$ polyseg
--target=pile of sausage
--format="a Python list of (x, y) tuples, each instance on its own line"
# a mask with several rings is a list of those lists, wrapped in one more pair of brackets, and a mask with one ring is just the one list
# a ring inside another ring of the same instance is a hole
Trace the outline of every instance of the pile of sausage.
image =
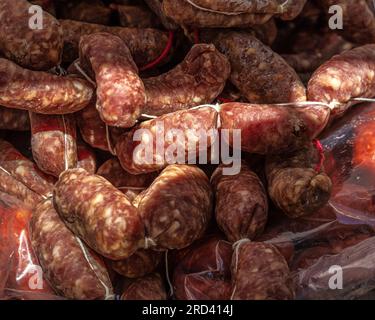
[[(375, 97), (375, 6), (370, 0), (253, 0), (94, 0), (0, 0), (0, 299), (120, 299), (124, 300), (209, 299), (237, 300), (357, 298), (375, 289), (374, 246), (374, 195), (371, 186), (375, 180), (374, 103), (361, 103)], [(219, 141), (220, 146), (240, 155), (237, 173), (228, 175), (229, 163), (208, 156), (207, 164), (196, 164), (200, 153), (213, 151)], [(349, 270), (345, 281), (346, 289), (340, 293), (329, 291), (328, 267), (341, 264)], [(160, 149), (166, 153), (178, 146), (184, 161), (169, 161), (177, 155), (172, 151), (169, 158), (153, 152), (150, 161), (141, 161), (144, 156), (140, 145), (151, 140), (151, 152)], [(343, 29), (330, 29), (333, 5), (342, 7)], [(209, 137), (205, 144), (191, 145), (191, 141), (199, 141), (198, 130), (220, 133)], [(167, 137), (158, 145), (159, 135), (176, 130), (181, 134)], [(366, 272), (359, 267), (362, 262)]]

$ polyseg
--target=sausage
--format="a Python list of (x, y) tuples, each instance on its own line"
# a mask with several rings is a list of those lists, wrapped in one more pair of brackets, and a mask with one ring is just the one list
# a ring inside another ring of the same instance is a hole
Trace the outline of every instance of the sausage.
[(287, 263), (284, 258), (273, 245), (259, 242), (248, 242), (238, 242), (232, 257), (231, 269), (233, 290), (231, 300), (291, 300), (295, 297), (293, 281)]
[(70, 20), (59, 20), (62, 26), (64, 33), (64, 43), (63, 62), (69, 63), (73, 62), (78, 56), (79, 50), (79, 43), (81, 36), (102, 32), (110, 33), (121, 38), (129, 48), (132, 56), (136, 64), (141, 67), (146, 65), (160, 56), (167, 44), (168, 40), (168, 33), (159, 30), (146, 28), (147, 29), (134, 28), (112, 27)]
[(150, 185), (158, 175), (158, 172), (154, 173), (142, 174), (134, 175), (127, 172), (122, 168), (117, 158), (112, 158), (105, 162), (98, 170), (97, 174), (105, 178), (117, 188), (123, 192), (130, 200), (134, 200), (137, 195), (144, 190), (150, 186)]
[(97, 162), (95, 154), (91, 148), (82, 142), (77, 143), (77, 168), (81, 168), (85, 169), (88, 173), (93, 174), (97, 173), (96, 172), (97, 166)]
[(0, 253), (0, 269), (5, 268), (6, 270), (2, 271), (0, 278), (0, 297), (3, 298), (1, 289), (5, 288), (4, 296), (8, 299), (36, 299), (41, 297), (45, 299), (57, 298), (52, 288), (49, 286), (44, 274), (38, 274), (38, 282), (35, 281), (36, 272), (40, 266), (37, 258), (31, 245), (29, 230), (29, 225), (32, 215), (32, 211), (25, 207), (21, 201), (7, 194), (0, 192)]
[(283, 0), (254, 1), (232, 0), (185, 0), (203, 11), (220, 13), (228, 15), (238, 15), (246, 13), (260, 14), (264, 13), (276, 15), (280, 15), (283, 20), (292, 20), (300, 14), (307, 0), (291, 0), (287, 1)]
[(184, 0), (163, 0), (163, 4), (162, 9), (165, 15), (179, 25), (197, 28), (220, 28), (224, 27), (229, 28), (235, 27), (246, 28), (256, 25), (265, 23), (272, 18), (272, 14), (258, 14), (246, 13), (235, 15), (229, 15), (214, 12), (204, 11), (197, 8), (190, 3)]
[(133, 203), (138, 209), (140, 215), (145, 225), (146, 234), (153, 248), (157, 250), (176, 249), (180, 249), (188, 246), (203, 235), (208, 225), (212, 212), (212, 193), (208, 178), (202, 170), (195, 166), (181, 165), (170, 165), (162, 171), (148, 189), (139, 194)]
[(164, 0), (145, 0), (144, 2), (148, 5), (151, 10), (158, 16), (165, 29), (170, 30), (174, 30), (178, 29), (178, 25), (176, 24), (170, 19), (165, 15), (162, 9), (162, 1)]
[(246, 238), (253, 239), (262, 233), (267, 222), (268, 212), (268, 202), (266, 193), (263, 184), (256, 174), (244, 163), (242, 163), (240, 172), (235, 175), (223, 175), (223, 165), (219, 166), (214, 172), (211, 178), (211, 183), (214, 189), (216, 201), (216, 208), (215, 210), (216, 220), (220, 228), (225, 234), (227, 238), (230, 242), (235, 242), (241, 239)]
[(96, 92), (97, 98), (96, 107), (103, 121), (108, 125), (120, 127), (133, 127), (141, 113), (141, 109), (144, 105), (146, 100), (144, 85), (138, 75), (138, 70), (132, 58), (130, 51), (123, 41), (119, 37), (106, 33), (97, 33), (92, 35), (82, 36), (80, 42), (80, 62), (84, 69), (88, 70), (91, 75), (95, 75), (97, 86)]
[(144, 226), (138, 213), (136, 208), (132, 206), (127, 197), (102, 177), (90, 174), (83, 169), (68, 169), (61, 174), (54, 190), (54, 202), (57, 210), (61, 217), (73, 233), (85, 241), (87, 245), (105, 257), (114, 260), (121, 260), (127, 258), (133, 254), (138, 248), (142, 248), (144, 244)]
[[(326, 126), (330, 115), (330, 109), (326, 106), (319, 105), (302, 107), (297, 104), (294, 106), (260, 105), (240, 103), (229, 103), (221, 105), (220, 113), (221, 125), (221, 129), (226, 129), (231, 132), (235, 129), (241, 129), (241, 150), (251, 153), (264, 154), (281, 154), (285, 152), (290, 152), (300, 148), (317, 137)], [(229, 145), (233, 145), (233, 134), (229, 134)]]
[(332, 117), (337, 117), (343, 114), (351, 105), (356, 103), (349, 100), (359, 97), (366, 98), (371, 98), (375, 97), (375, 44), (371, 44), (352, 49), (341, 54), (335, 56), (319, 67), (312, 76), (308, 84), (308, 99), (312, 101), (317, 101), (327, 103), (334, 103), (334, 108), (332, 111)]
[(77, 123), (82, 137), (84, 141), (92, 147), (95, 148), (113, 153), (114, 151), (115, 142), (119, 136), (123, 133), (123, 128), (108, 127), (101, 119), (99, 114), (95, 107), (96, 103), (96, 97), (94, 96), (92, 100), (87, 107), (82, 110), (76, 114)]
[(151, 11), (148, 8), (141, 5), (123, 5), (111, 4), (111, 8), (117, 12), (119, 19), (120, 25), (124, 27), (145, 28), (156, 28), (160, 27), (160, 23), (158, 17)]
[(260, 103), (264, 104), (293, 102), (306, 100), (306, 91), (303, 84), (293, 68), (290, 67), (283, 58), (248, 32), (224, 31), (220, 32), (214, 31), (208, 31), (200, 33), (204, 41), (213, 42), (219, 51), (226, 55), (231, 64), (231, 71), (230, 80), (251, 103)]
[[(343, 28), (337, 30), (341, 35), (350, 41), (361, 45), (375, 42), (375, 13), (373, 9), (374, 5), (371, 0), (342, 0), (338, 1), (328, 0), (318, 0), (317, 2), (324, 12), (328, 13), (331, 6), (336, 5), (340, 6), (342, 10)], [(327, 19), (331, 17), (331, 15), (327, 15)]]
[(32, 136), (31, 141), (31, 146), (34, 160), (42, 171), (50, 175), (57, 177), (65, 170), (69, 168), (73, 168), (77, 166), (77, 155), (76, 132), (75, 120), (73, 115), (44, 115), (30, 112), (30, 119)]
[(65, 114), (75, 112), (85, 107), (89, 102), (92, 96), (93, 90), (87, 81), (73, 77), (62, 77), (43, 72), (24, 69), (12, 62), (6, 59), (0, 58), (0, 104), (4, 107), (27, 110), (43, 114)]
[(332, 184), (331, 180), (323, 170), (323, 168), (316, 168), (319, 163), (319, 153), (315, 147), (311, 144), (300, 150), (288, 155), (282, 155), (272, 156), (267, 159), (266, 166), (266, 172), (268, 183), (268, 191), (271, 198), (275, 205), (281, 209), (288, 217), (295, 218), (314, 213), (326, 205), (330, 197), (332, 189)]
[(124, 291), (121, 296), (121, 300), (167, 300), (167, 295), (166, 290), (161, 277), (159, 273), (154, 273), (144, 277), (132, 280), (125, 287)]
[(199, 44), (192, 47), (182, 63), (170, 71), (159, 76), (143, 79), (146, 90), (147, 100), (142, 113), (158, 116), (175, 111), (213, 102), (217, 96), (221, 93), (230, 74), (230, 64), (226, 57), (217, 51), (213, 45)]
[(230, 269), (232, 253), (232, 248), (231, 244), (215, 236), (204, 239), (189, 249), (188, 253), (179, 262), (174, 270), (173, 277), (173, 284), (175, 295), (178, 300), (229, 300), (231, 293), (231, 273)]
[(26, 131), (30, 130), (29, 116), (27, 111), (14, 109), (5, 108), (0, 106), (0, 130)]
[(23, 67), (35, 70), (47, 70), (59, 64), (60, 63), (63, 46), (62, 30), (57, 20), (52, 16), (46, 12), (42, 11), (42, 15), (40, 23), (42, 23), (42, 29), (31, 28), (29, 24), (33, 22), (33, 11), (29, 12), (32, 5), (28, 2), (24, 0), (3, 0), (0, 4), (0, 20), (1, 18), (0, 32), (2, 35), (0, 41), (0, 51), (6, 58), (14, 61)]
[(148, 274), (154, 271), (160, 263), (163, 254), (160, 252), (149, 250), (140, 249), (128, 258), (124, 260), (114, 261), (108, 261), (111, 268), (118, 273), (128, 278), (138, 278), (143, 277)]
[(71, 299), (110, 299), (113, 295), (113, 291), (109, 276), (101, 259), (92, 251), (87, 248), (65, 225), (53, 207), (53, 203), (52, 199), (48, 199), (38, 205), (34, 212), (30, 225), (31, 241), (34, 249), (37, 255), (48, 280), (54, 289), (65, 297)]
[(34, 163), (25, 157), (16, 149), (12, 145), (6, 141), (0, 139), (0, 166), (10, 174), (14, 179), (23, 184), (30, 190), (43, 197), (48, 197), (52, 195), (53, 187), (55, 180), (54, 178), (45, 174), (38, 169)]
[(68, 19), (104, 25), (110, 24), (112, 16), (113, 10), (110, 8), (104, 5), (102, 1), (98, 0), (85, 0), (83, 1), (69, 1), (62, 3), (58, 6), (59, 18), (62, 19)]
[[(174, 159), (184, 163), (191, 157), (197, 155), (202, 151), (206, 152), (205, 140), (208, 147), (214, 143), (215, 138), (208, 132), (217, 127), (217, 111), (210, 107), (197, 108), (199, 109), (177, 111), (173, 113), (167, 114), (155, 119), (143, 122), (129, 132), (123, 134), (117, 141), (115, 149), (122, 167), (130, 173), (136, 174), (160, 171), (173, 161), (170, 151), (175, 152), (176, 145), (184, 153), (178, 155), (179, 159)], [(173, 130), (181, 130), (183, 136), (176, 141), (175, 137), (170, 136)], [(156, 149), (160, 144), (162, 154)], [(152, 151), (152, 160), (149, 151)], [(203, 137), (205, 132), (208, 137)], [(166, 135), (162, 132), (163, 128)], [(158, 139), (164, 138), (164, 141)], [(147, 154), (144, 154), (146, 150)]]

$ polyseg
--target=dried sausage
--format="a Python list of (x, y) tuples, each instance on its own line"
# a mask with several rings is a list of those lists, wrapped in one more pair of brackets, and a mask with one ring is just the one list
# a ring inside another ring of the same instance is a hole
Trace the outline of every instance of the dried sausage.
[(0, 129), (3, 130), (24, 131), (28, 131), (30, 129), (30, 125), (28, 112), (23, 110), (11, 109), (3, 107), (0, 106)]
[(167, 45), (168, 39), (168, 33), (155, 29), (148, 28), (144, 29), (138, 28), (134, 28), (112, 27), (70, 20), (60, 20), (64, 33), (64, 44), (63, 61), (67, 63), (71, 63), (78, 57), (79, 49), (79, 41), (81, 36), (102, 32), (110, 33), (121, 38), (128, 47), (135, 62), (140, 67), (144, 66), (159, 57)]
[(68, 169), (61, 174), (54, 190), (54, 203), (60, 215), (69, 228), (78, 236), (84, 240), (91, 248), (105, 257), (114, 260), (119, 260), (127, 258), (133, 254), (137, 249), (144, 247), (144, 226), (138, 213), (136, 208), (132, 206), (127, 197), (102, 177), (90, 174), (83, 169)]
[(30, 112), (30, 119), (32, 135), (31, 142), (31, 146), (34, 159), (40, 169), (44, 172), (53, 176), (58, 177), (60, 173), (69, 168), (73, 168), (77, 166), (77, 155), (76, 132), (75, 120), (73, 115), (43, 115)]
[(233, 290), (231, 299), (236, 300), (293, 300), (295, 295), (294, 287), (289, 268), (284, 258), (273, 245), (259, 242), (247, 242), (238, 242), (232, 257), (232, 263), (231, 267)]
[[(220, 113), (221, 125), (221, 129), (227, 129), (231, 131), (237, 129), (241, 129), (241, 149), (250, 153), (265, 154), (280, 154), (284, 152), (290, 152), (300, 148), (317, 137), (326, 126), (330, 115), (330, 109), (326, 106), (321, 105), (313, 106), (289, 106), (267, 105), (261, 105), (238, 103), (229, 103), (221, 105)], [(229, 144), (233, 146), (233, 134), (229, 134)]]
[(339, 116), (347, 110), (354, 103), (349, 100), (359, 97), (364, 98), (371, 98), (375, 96), (375, 44), (370, 44), (364, 46), (358, 47), (335, 56), (318, 68), (312, 76), (308, 84), (308, 100), (335, 104), (332, 113), (333, 118)]
[(151, 11), (148, 8), (141, 5), (121, 5), (111, 4), (111, 8), (117, 11), (118, 17), (119, 17), (120, 25), (124, 27), (147, 28), (156, 28), (160, 27), (160, 23), (158, 17)]
[(145, 276), (145, 277), (132, 280), (125, 285), (124, 291), (121, 296), (121, 300), (167, 300), (167, 294), (162, 279), (160, 275), (155, 273)]
[(97, 162), (95, 154), (91, 148), (82, 142), (77, 143), (77, 167), (85, 169), (88, 173), (93, 174), (97, 173), (96, 172), (97, 166)]
[(323, 170), (323, 168), (316, 168), (319, 164), (319, 153), (315, 147), (311, 145), (288, 155), (268, 157), (266, 165), (266, 171), (268, 183), (268, 191), (270, 196), (273, 201), (284, 213), (290, 217), (295, 218), (315, 213), (327, 203), (330, 197), (332, 188), (332, 184), (331, 180)]
[(67, 298), (74, 299), (110, 299), (113, 295), (113, 291), (109, 276), (101, 259), (84, 245), (79, 238), (74, 235), (65, 225), (53, 207), (52, 199), (48, 199), (38, 205), (34, 212), (30, 225), (31, 237), (32, 244), (47, 278), (49, 282), (55, 290)]
[(0, 21), (1, 19), (0, 30), (1, 35), (0, 44), (0, 51), (7, 58), (14, 61), (23, 67), (35, 70), (47, 70), (59, 64), (60, 63), (63, 46), (62, 28), (56, 19), (48, 13), (43, 11), (40, 21), (43, 24), (41, 29), (31, 27), (33, 13), (31, 4), (24, 0), (3, 0), (0, 4)]
[(155, 77), (147, 78), (143, 80), (146, 90), (147, 99), (146, 104), (143, 110), (145, 114), (158, 116), (175, 111), (213, 102), (216, 97), (221, 93), (230, 74), (230, 64), (226, 57), (217, 51), (213, 45), (198, 44), (192, 47), (182, 63), (169, 72)]
[(63, 114), (72, 113), (84, 108), (89, 103), (93, 93), (92, 88), (87, 81), (73, 77), (62, 77), (43, 72), (24, 69), (12, 62), (6, 59), (0, 58), (0, 104), (5, 107), (28, 110), (34, 112), (45, 114)]
[(195, 166), (181, 165), (170, 165), (162, 171), (148, 189), (139, 194), (137, 198), (133, 202), (137, 207), (145, 225), (146, 234), (154, 248), (157, 250), (174, 249), (180, 249), (188, 246), (194, 241), (198, 239), (202, 236), (206, 229), (212, 213), (212, 193), (208, 179), (204, 172)]
[(88, 70), (90, 74), (95, 76), (97, 87), (96, 93), (97, 97), (96, 107), (102, 119), (106, 124), (119, 127), (132, 127), (136, 122), (146, 101), (145, 90), (143, 83), (138, 75), (138, 70), (126, 45), (119, 37), (106, 33), (97, 33), (92, 35), (82, 36), (80, 42), (80, 62), (84, 69)]
[[(173, 113), (167, 114), (155, 119), (143, 122), (129, 132), (125, 133), (118, 139), (115, 150), (122, 167), (127, 171), (134, 174), (153, 172), (158, 171), (164, 168), (172, 162), (186, 163), (189, 158), (193, 156), (195, 157), (202, 151), (207, 153), (207, 147), (210, 147), (214, 142), (216, 137), (210, 134), (210, 130), (215, 129), (217, 125), (217, 111), (210, 107), (204, 107), (196, 109), (177, 111)], [(178, 130), (183, 136), (178, 135), (178, 140), (176, 141), (173, 130)], [(173, 159), (176, 148), (183, 152), (178, 152), (177, 159)], [(161, 138), (165, 141), (157, 140)]]
[(168, 30), (174, 30), (178, 29), (178, 25), (176, 24), (170, 19), (165, 15), (162, 9), (162, 1), (164, 0), (145, 0), (145, 2), (149, 7), (159, 18), (164, 27)]
[(215, 170), (211, 178), (211, 184), (213, 185), (216, 198), (216, 220), (220, 228), (225, 234), (229, 241), (234, 242), (244, 238), (254, 239), (262, 233), (267, 222), (268, 210), (268, 202), (264, 187), (257, 175), (244, 163), (241, 166), (241, 171), (235, 175), (224, 175), (222, 165)]

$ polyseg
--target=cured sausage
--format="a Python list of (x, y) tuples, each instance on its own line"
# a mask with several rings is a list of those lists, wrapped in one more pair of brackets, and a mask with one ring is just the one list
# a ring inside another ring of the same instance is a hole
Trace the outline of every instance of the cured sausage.
[(158, 273), (154, 273), (144, 277), (132, 280), (123, 287), (125, 287), (121, 296), (121, 300), (167, 300), (167, 294), (161, 277)]
[(293, 282), (289, 268), (284, 258), (273, 245), (259, 242), (247, 242), (238, 242), (232, 257), (232, 263), (231, 267), (233, 291), (230, 299), (237, 300), (293, 300), (295, 295)]
[[(227, 129), (230, 131), (237, 129), (241, 129), (241, 150), (251, 153), (264, 154), (281, 154), (284, 152), (290, 152), (298, 149), (310, 142), (320, 134), (327, 124), (331, 110), (326, 106), (321, 105), (313, 106), (289, 106), (267, 105), (260, 105), (240, 103), (226, 103), (221, 106), (220, 116), (221, 122), (221, 129)], [(233, 145), (233, 134), (229, 134), (229, 145)]]
[[(207, 152), (207, 147), (210, 147), (214, 142), (216, 137), (210, 134), (210, 130), (215, 129), (217, 125), (217, 114), (216, 110), (210, 107), (204, 107), (202, 108), (177, 111), (173, 113), (167, 114), (155, 119), (143, 122), (129, 132), (125, 133), (118, 139), (115, 150), (122, 167), (127, 171), (134, 174), (153, 172), (161, 170), (172, 162), (185, 163), (192, 157), (195, 157), (202, 152)], [(174, 137), (174, 133), (178, 134), (178, 140)], [(176, 149), (179, 150), (176, 158), (175, 155)]]
[(337, 117), (341, 115), (352, 105), (356, 103), (355, 101), (351, 102), (352, 99), (357, 97), (366, 98), (370, 98), (375, 97), (375, 44), (371, 44), (358, 47), (335, 56), (318, 68), (312, 76), (308, 84), (308, 100), (329, 103), (333, 104), (332, 117)]
[(77, 143), (77, 167), (85, 169), (88, 173), (93, 174), (97, 173), (96, 172), (97, 166), (97, 162), (95, 154), (91, 148), (82, 142)]
[(128, 278), (138, 278), (143, 277), (148, 274), (154, 271), (160, 263), (163, 253), (151, 250), (146, 250), (142, 249), (137, 251), (132, 255), (128, 258), (124, 260), (114, 261), (109, 261), (110, 267), (118, 273)]
[(203, 235), (208, 225), (212, 212), (212, 193), (208, 178), (202, 170), (194, 166), (182, 165), (170, 165), (162, 171), (148, 189), (139, 194), (133, 203), (138, 209), (140, 215), (145, 224), (146, 236), (150, 239), (151, 247), (157, 250), (176, 249), (180, 249), (188, 246)]
[(149, 7), (159, 18), (164, 27), (168, 30), (174, 30), (178, 29), (178, 25), (176, 24), (170, 19), (165, 15), (162, 9), (162, 1), (164, 0), (145, 0), (146, 3)]
[(74, 234), (81, 238), (93, 249), (105, 257), (114, 260), (121, 260), (129, 257), (139, 248), (144, 247), (144, 226), (138, 213), (136, 208), (131, 204), (127, 197), (102, 177), (90, 174), (82, 168), (65, 170), (60, 176), (54, 190), (54, 203), (61, 217)]
[(70, 20), (59, 20), (62, 26), (64, 33), (64, 44), (63, 61), (67, 63), (73, 62), (78, 56), (79, 50), (79, 41), (82, 36), (102, 32), (109, 33), (120, 37), (128, 47), (137, 66), (142, 67), (153, 61), (160, 56), (167, 44), (168, 40), (168, 33), (155, 29), (145, 28), (147, 29), (135, 28), (112, 27)]
[(142, 5), (123, 5), (111, 4), (111, 8), (117, 12), (121, 26), (125, 27), (144, 28), (156, 28), (160, 27), (160, 22), (157, 16), (153, 12), (149, 10), (149, 8)]
[(37, 206), (32, 217), (30, 225), (31, 237), (32, 244), (47, 278), (54, 289), (65, 297), (71, 299), (108, 299), (113, 298), (113, 291), (109, 276), (101, 259), (93, 251), (88, 249), (83, 242), (69, 230), (54, 209), (52, 199), (48, 199)]
[(211, 184), (213, 185), (216, 198), (216, 207), (215, 212), (216, 216), (216, 220), (220, 228), (225, 234), (229, 241), (234, 242), (244, 238), (254, 239), (262, 233), (267, 222), (268, 212), (268, 202), (266, 193), (263, 184), (255, 173), (244, 163), (242, 163), (240, 172), (235, 175), (224, 175), (222, 165), (215, 170), (211, 178)]
[(202, 40), (214, 43), (218, 50), (227, 56), (231, 64), (231, 71), (230, 80), (251, 103), (260, 103), (264, 104), (277, 103), (286, 103), (306, 100), (306, 91), (304, 86), (297, 74), (287, 63), (283, 58), (248, 32), (224, 31), (220, 32), (214, 31), (207, 31), (201, 33)]
[(42, 11), (42, 17), (35, 17), (41, 21), (34, 21), (42, 24), (40, 29), (39, 25), (33, 26), (34, 19), (33, 18), (34, 11), (31, 4), (27, 1), (23, 0), (3, 0), (0, 4), (0, 18), (1, 22), (0, 29), (1, 36), (0, 41), (0, 51), (6, 58), (14, 61), (23, 67), (35, 70), (47, 70), (59, 64), (60, 63), (63, 46), (62, 28), (56, 19), (46, 12)]
[(97, 33), (92, 35), (82, 36), (80, 42), (80, 63), (90, 74), (95, 76), (97, 87), (96, 93), (97, 97), (96, 107), (102, 119), (106, 124), (119, 127), (132, 127), (136, 122), (146, 101), (145, 90), (143, 83), (138, 75), (138, 70), (132, 58), (130, 51), (123, 41), (119, 37), (106, 33)]
[(230, 64), (226, 57), (217, 51), (213, 45), (198, 44), (192, 47), (182, 63), (170, 71), (159, 76), (143, 79), (146, 90), (147, 100), (142, 112), (146, 114), (158, 116), (175, 111), (213, 102), (217, 96), (221, 93), (230, 74)]
[(73, 168), (77, 166), (77, 156), (76, 129), (75, 120), (73, 115), (43, 115), (30, 112), (31, 132), (32, 130), (31, 146), (34, 160), (42, 171), (53, 176), (58, 177), (60, 173), (69, 168)]
[(0, 58), (0, 105), (10, 108), (22, 109), (43, 114), (63, 114), (72, 113), (84, 108), (90, 102), (93, 92), (92, 88), (86, 80), (73, 77), (63, 77), (44, 72), (27, 70), (6, 59)]
[(311, 145), (288, 155), (268, 157), (266, 165), (266, 172), (268, 183), (268, 191), (271, 198), (276, 205), (288, 216), (294, 218), (314, 213), (324, 206), (328, 201), (330, 197), (332, 188), (332, 184), (331, 180), (323, 170), (323, 168), (316, 168), (319, 163), (319, 153), (316, 148)]
[(28, 112), (23, 110), (11, 109), (3, 107), (0, 107), (0, 129), (3, 130), (24, 131), (28, 131), (30, 128), (29, 117)]

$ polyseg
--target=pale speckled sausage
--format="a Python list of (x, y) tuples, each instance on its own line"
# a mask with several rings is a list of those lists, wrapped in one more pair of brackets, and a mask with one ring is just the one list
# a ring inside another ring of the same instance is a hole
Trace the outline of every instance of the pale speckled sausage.
[(63, 61), (67, 63), (71, 63), (78, 57), (79, 47), (79, 41), (81, 36), (102, 32), (110, 33), (119, 37), (123, 40), (128, 47), (136, 64), (141, 67), (146, 65), (160, 56), (167, 44), (168, 40), (168, 35), (166, 32), (155, 29), (148, 28), (144, 29), (136, 28), (112, 27), (70, 20), (59, 20), (62, 26), (64, 33), (64, 44)]
[[(241, 150), (251, 153), (264, 154), (279, 154), (296, 150), (300, 148), (317, 137), (327, 125), (330, 113), (330, 109), (325, 106), (297, 106), (257, 105), (253, 104), (237, 103), (222, 104), (220, 114), (221, 124), (221, 128), (230, 130), (241, 129)], [(233, 134), (229, 134), (230, 139), (229, 144), (232, 145)]]
[(12, 62), (8, 60), (0, 58), (0, 105), (11, 108), (28, 110), (34, 112), (45, 114), (63, 114), (72, 113), (84, 108), (89, 103), (93, 93), (93, 89), (87, 81), (73, 77), (62, 77), (43, 72), (24, 69)]
[(335, 56), (319, 67), (312, 76), (308, 84), (308, 99), (312, 101), (316, 101), (328, 103), (334, 103), (335, 107), (332, 112), (333, 117), (339, 116), (349, 108), (354, 102), (349, 102), (353, 98), (359, 97), (366, 98), (371, 98), (375, 97), (375, 44), (371, 44), (358, 47)]
[(2, 0), (0, 4), (0, 34), (2, 35), (0, 39), (0, 51), (9, 59), (24, 67), (36, 70), (47, 70), (59, 64), (60, 63), (63, 46), (62, 30), (60, 25), (54, 17), (43, 11), (42, 14), (42, 29), (34, 29), (29, 27), (29, 22), (33, 22), (32, 18), (35, 12), (30, 13), (29, 10), (32, 5), (28, 2), (24, 0)]
[(110, 267), (119, 274), (128, 278), (139, 278), (144, 276), (154, 271), (160, 263), (163, 253), (151, 250), (140, 249), (128, 258), (124, 260), (114, 261), (108, 261)]
[(212, 213), (212, 193), (208, 178), (202, 170), (195, 166), (181, 165), (171, 165), (164, 169), (147, 190), (143, 191), (133, 202), (137, 207), (145, 225), (146, 235), (151, 241), (153, 246), (156, 250), (175, 249), (180, 249), (188, 246), (195, 240), (199, 239), (203, 234), (206, 229)]
[(0, 166), (4, 169), (9, 173), (19, 182), (25, 185), (29, 189), (39, 195), (45, 197), (52, 196), (53, 187), (55, 180), (53, 177), (47, 175), (40, 171), (32, 161), (28, 159), (24, 156), (8, 142), (0, 139)]
[(287, 155), (268, 157), (266, 164), (266, 172), (268, 183), (268, 191), (271, 198), (276, 205), (287, 215), (292, 218), (295, 218), (315, 213), (327, 203), (330, 197), (332, 188), (332, 184), (331, 180), (323, 170), (323, 168), (316, 168), (319, 162), (319, 151), (311, 144), (294, 153)]
[(244, 238), (254, 239), (262, 233), (267, 222), (268, 214), (268, 202), (266, 193), (263, 184), (256, 174), (244, 163), (242, 163), (240, 172), (235, 175), (224, 175), (222, 165), (215, 170), (211, 178), (211, 183), (214, 189), (216, 201), (216, 211), (215, 209), (216, 220), (220, 228), (225, 234), (229, 241), (234, 242)]
[(238, 243), (232, 255), (232, 280), (233, 290), (231, 300), (293, 300), (295, 295), (293, 283), (288, 265), (284, 258), (273, 245), (264, 243), (247, 241), (249, 242)]
[(61, 174), (54, 190), (54, 203), (60, 215), (69, 228), (78, 236), (82, 239), (93, 249), (105, 257), (114, 260), (118, 260), (125, 259), (132, 255), (137, 249), (144, 247), (144, 226), (138, 213), (136, 208), (131, 204), (127, 197), (102, 177), (90, 174), (83, 169), (70, 169)]
[(204, 41), (213, 42), (219, 51), (226, 55), (231, 64), (231, 71), (230, 80), (251, 103), (285, 103), (306, 100), (306, 91), (304, 86), (296, 72), (287, 63), (283, 58), (248, 32), (224, 31), (219, 32), (215, 31), (208, 31), (200, 33)]
[(229, 28), (234, 27), (238, 27), (247, 28), (251, 26), (264, 23), (273, 17), (271, 14), (257, 14), (247, 13), (229, 16), (224, 14), (200, 10), (184, 0), (164, 0), (162, 9), (165, 15), (179, 25), (197, 28), (216, 28), (225, 27)]
[(29, 116), (27, 111), (7, 108), (3, 107), (0, 106), (0, 129), (3, 130), (26, 131), (28, 131), (30, 128)]
[(77, 152), (75, 119), (73, 115), (43, 115), (30, 112), (30, 119), (32, 136), (31, 141), (31, 146), (34, 159), (40, 169), (44, 172), (53, 176), (58, 177), (60, 173), (69, 168), (73, 168), (77, 166)]
[(35, 210), (30, 223), (31, 237), (32, 245), (39, 259), (41, 265), (49, 282), (54, 289), (65, 297), (71, 299), (108, 299), (113, 298), (113, 291), (109, 276), (102, 260), (69, 230), (54, 209), (52, 199), (49, 199), (39, 204)]
[(77, 143), (77, 168), (81, 168), (85, 169), (88, 173), (93, 174), (97, 173), (96, 172), (97, 166), (97, 162), (95, 153), (93, 151), (89, 146), (82, 142)]
[(230, 74), (230, 64), (226, 57), (217, 51), (213, 45), (198, 44), (192, 47), (182, 63), (170, 71), (159, 76), (148, 78), (143, 80), (146, 90), (147, 99), (146, 104), (142, 112), (149, 115), (155, 115), (157, 116), (183, 109), (213, 102), (216, 97), (221, 93)]
[(143, 83), (138, 75), (138, 69), (134, 62), (130, 52), (125, 43), (118, 37), (108, 33), (97, 33), (81, 37), (79, 46), (80, 48), (80, 62), (83, 68), (89, 71), (89, 74), (95, 76), (97, 87), (96, 92), (97, 98), (96, 107), (103, 121), (109, 125), (119, 127), (132, 127), (136, 122), (146, 101), (145, 90)]
[(121, 300), (167, 300), (167, 293), (163, 282), (160, 274), (154, 273), (141, 278), (135, 279), (126, 284), (121, 296)]
[(141, 192), (149, 187), (150, 185), (158, 175), (157, 171), (156, 173), (139, 174), (135, 175), (129, 173), (122, 168), (120, 163), (117, 158), (112, 158), (107, 161), (101, 165), (97, 172), (97, 174), (105, 178), (117, 188), (125, 194), (131, 201)]
[[(192, 151), (196, 156), (202, 151), (207, 152), (203, 142), (206, 141), (207, 147), (211, 146), (214, 141), (215, 137), (207, 133), (212, 129), (216, 129), (218, 112), (210, 107), (205, 107), (192, 110), (183, 110), (161, 116), (155, 119), (143, 122), (129, 132), (122, 135), (118, 140), (116, 146), (116, 153), (123, 168), (127, 171), (134, 174), (153, 172), (161, 170), (173, 161), (173, 158), (168, 160), (169, 156), (167, 151), (177, 144), (183, 152), (184, 159), (176, 159), (180, 162), (186, 163), (188, 158), (192, 156)], [(180, 129), (183, 133), (183, 140), (177, 140), (173, 137), (166, 135), (161, 149), (162, 155), (155, 151), (157, 142), (160, 137), (162, 127), (164, 127), (164, 133), (173, 132), (172, 129)], [(144, 145), (147, 149), (149, 145), (154, 151), (150, 160), (144, 154)], [(200, 132), (205, 132), (208, 137), (201, 136)]]

